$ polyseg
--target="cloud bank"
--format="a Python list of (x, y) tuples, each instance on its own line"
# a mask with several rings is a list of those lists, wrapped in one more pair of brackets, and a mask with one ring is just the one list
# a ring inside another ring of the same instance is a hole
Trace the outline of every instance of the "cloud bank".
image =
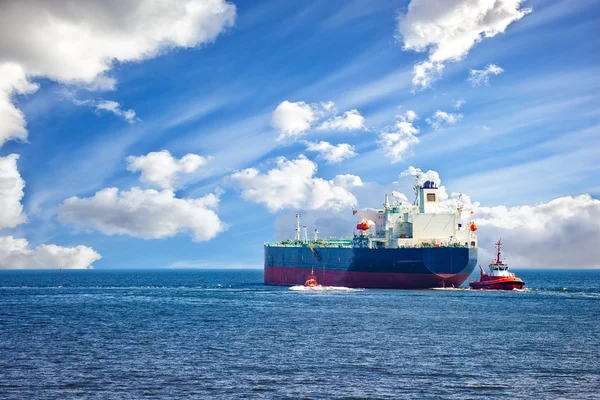
[[(561, 197), (539, 205), (508, 207), (502, 206), (477, 208), (474, 215), (475, 221), (480, 228), (480, 249), (483, 245), (483, 256), (491, 256), (494, 241), (501, 237), (505, 248), (509, 264), (514, 267), (575, 268), (600, 267), (600, 228), (597, 222), (600, 217), (600, 200), (585, 195)], [(482, 264), (489, 261), (481, 259)]]
[(11, 236), (0, 237), (0, 269), (84, 269), (93, 268), (92, 263), (102, 258), (101, 255), (92, 248), (85, 246), (67, 247), (63, 247), (55, 245), (41, 245), (31, 249), (27, 240), (22, 238), (15, 238)]

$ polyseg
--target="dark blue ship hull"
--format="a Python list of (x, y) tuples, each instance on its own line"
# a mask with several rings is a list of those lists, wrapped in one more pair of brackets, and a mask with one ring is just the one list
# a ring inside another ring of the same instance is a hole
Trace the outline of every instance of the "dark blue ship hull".
[(334, 247), (323, 247), (313, 248), (306, 246), (265, 246), (264, 283), (275, 285), (302, 285), (313, 269), (318, 281), (321, 285), (369, 288), (403, 288), (407, 289), (449, 287), (459, 287), (473, 271), (477, 262), (477, 248), (461, 247), (444, 247), (381, 249)]

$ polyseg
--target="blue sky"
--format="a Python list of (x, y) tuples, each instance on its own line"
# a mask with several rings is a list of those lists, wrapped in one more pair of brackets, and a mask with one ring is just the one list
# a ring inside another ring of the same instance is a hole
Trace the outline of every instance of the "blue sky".
[[(43, 244), (91, 247), (103, 257), (93, 263), (96, 268), (223, 267), (262, 266), (263, 242), (281, 235), (282, 225), (290, 222), (289, 237), (293, 236), (293, 213), (305, 211), (309, 225), (326, 216), (348, 221), (348, 234), (352, 230), (351, 201), (338, 208), (310, 209), (290, 203), (275, 211), (244, 193), (244, 186), (231, 175), (250, 167), (262, 174), (277, 167), (277, 157), (295, 160), (302, 154), (319, 166), (314, 176), (328, 181), (346, 173), (360, 177), (364, 186), (352, 192), (359, 207), (378, 207), (384, 192), (398, 187), (410, 198), (410, 177), (403, 180), (398, 176), (410, 166), (438, 172), (448, 192), (466, 193), (483, 208), (482, 215), (489, 217), (489, 239), (509, 229), (492, 210), (504, 206), (520, 212), (505, 218), (539, 219), (517, 207), (546, 205), (559, 198), (588, 194), (585, 215), (598, 215), (600, 191), (597, 160), (600, 153), (600, 5), (593, 1), (524, 1), (519, 8), (533, 10), (510, 23), (503, 32), (474, 44), (460, 60), (445, 60), (441, 77), (424, 88), (413, 85), (413, 68), (432, 53), (403, 49), (406, 40), (399, 34), (398, 18), (408, 15), (409, 1), (331, 1), (327, 2), (235, 1), (235, 17), (231, 26), (224, 26), (212, 40), (199, 40), (195, 46), (159, 46), (155, 54), (113, 62), (103, 74), (117, 81), (115, 90), (89, 91), (82, 80), (59, 79), (50, 73), (27, 73), (29, 81), (40, 85), (34, 93), (12, 95), (11, 103), (25, 115), (27, 140), (7, 140), (0, 149), (0, 157), (18, 153), (18, 171), (26, 184), (21, 202), (26, 221), (0, 230), (0, 235), (27, 239), (31, 248)], [(215, 212), (226, 228), (209, 240), (195, 240), (187, 229), (155, 239), (128, 234), (108, 234), (95, 226), (58, 218), (61, 203), (70, 197), (89, 198), (105, 188), (160, 190), (127, 169), (126, 157), (143, 155), (167, 149), (177, 160), (189, 153), (213, 158), (190, 174), (183, 174), (175, 193), (179, 199), (199, 198), (214, 192), (221, 198)], [(356, 109), (365, 120), (361, 129), (319, 130), (315, 125), (293, 140), (277, 141), (279, 133), (273, 122), (273, 113), (284, 100), (313, 106), (332, 101), (338, 116)], [(411, 123), (418, 131), (418, 141), (395, 162), (386, 156), (380, 141), (382, 132), (391, 132), (405, 111), (412, 110), (420, 117)], [(358, 155), (333, 164), (306, 149), (305, 141), (350, 144)], [(492, 63), (504, 72), (489, 76), (489, 82), (474, 87), (468, 80), (471, 70), (484, 70)], [(95, 108), (103, 101), (117, 101), (121, 110), (135, 110), (132, 124), (115, 114)], [(443, 122), (437, 130), (428, 121), (439, 110), (457, 117), (454, 123)], [(523, 251), (512, 258), (530, 266), (540, 266)], [(12, 53), (0, 47), (0, 63), (11, 61)], [(598, 230), (591, 226), (585, 240), (600, 238)], [(543, 222), (538, 228), (559, 229), (563, 226)], [(580, 224), (579, 219), (564, 219), (565, 227)], [(576, 210), (580, 203), (563, 207)], [(546, 209), (530, 209), (536, 215)]]

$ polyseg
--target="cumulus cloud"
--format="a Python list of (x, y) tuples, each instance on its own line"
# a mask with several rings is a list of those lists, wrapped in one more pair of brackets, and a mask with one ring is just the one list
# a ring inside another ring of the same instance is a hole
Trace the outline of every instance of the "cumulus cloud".
[(312, 123), (318, 119), (318, 109), (302, 101), (296, 102), (290, 102), (286, 100), (279, 104), (272, 114), (272, 126), (280, 132), (278, 140), (290, 138), (299, 137), (311, 128)]
[(307, 151), (318, 152), (321, 158), (332, 164), (338, 163), (346, 159), (356, 156), (357, 154), (354, 150), (354, 146), (344, 143), (336, 145), (333, 145), (325, 141), (321, 141), (317, 143), (313, 142), (305, 142)]
[(457, 110), (461, 108), (466, 102), (464, 98), (461, 97), (455, 101), (454, 106)]
[(195, 172), (199, 168), (207, 164), (212, 158), (190, 153), (179, 159), (174, 158), (168, 150), (163, 150), (159, 152), (151, 152), (146, 155), (140, 156), (131, 156), (127, 157), (127, 170), (133, 172), (141, 172), (140, 181), (151, 184), (163, 189), (173, 189), (176, 185), (178, 176), (182, 174), (189, 174)]
[(362, 187), (363, 183), (360, 177), (355, 175), (349, 174), (345, 174), (341, 175), (336, 175), (332, 181), (335, 186), (339, 186), (344, 188), (348, 190), (351, 190), (358, 187)]
[(422, 89), (428, 87), (440, 77), (445, 63), (449, 61), (459, 61), (467, 55), (471, 48), (484, 39), (503, 33), (511, 23), (518, 20), (531, 11), (531, 8), (521, 8), (522, 0), (411, 0), (406, 15), (399, 15), (396, 35), (397, 39), (403, 42), (403, 50), (410, 50), (418, 52), (428, 52), (429, 56), (427, 60), (415, 65), (413, 72), (413, 84), (415, 88)]
[(131, 109), (126, 110), (122, 110), (120, 104), (114, 101), (101, 100), (95, 104), (95, 110), (103, 112), (101, 111), (109, 112), (121, 118), (127, 122), (131, 124), (135, 123), (137, 119), (135, 111)]
[(385, 156), (391, 159), (393, 164), (402, 161), (405, 154), (409, 151), (411, 147), (419, 143), (417, 135), (419, 131), (412, 123), (418, 119), (417, 114), (412, 110), (408, 110), (407, 112), (396, 116), (396, 123), (393, 129), (387, 132), (380, 133), (378, 143), (381, 149), (385, 152)]
[[(312, 129), (318, 124), (317, 130), (342, 131), (365, 129), (364, 119), (357, 110), (354, 109), (346, 112), (339, 116), (335, 115), (335, 105), (332, 101), (312, 104), (308, 104), (302, 101), (294, 102), (290, 102), (286, 100), (279, 104), (272, 114), (272, 126), (279, 131), (278, 141), (289, 139), (294, 140), (302, 136)], [(323, 120), (328, 117), (329, 119)]]
[(442, 129), (445, 126), (452, 125), (456, 123), (461, 120), (463, 116), (459, 113), (460, 114), (448, 113), (443, 111), (437, 110), (431, 117), (426, 119), (426, 122), (432, 126), (436, 130)]
[(0, 2), (0, 53), (2, 57), (0, 64), (0, 144), (7, 140), (25, 140), (27, 136), (23, 114), (14, 106), (12, 95), (33, 93), (38, 87), (28, 79), (43, 77), (62, 83), (86, 86), (94, 90), (115, 88), (115, 80), (106, 75), (115, 62), (143, 61), (175, 47), (191, 48), (212, 41), (224, 30), (233, 25), (236, 13), (235, 6), (223, 0), (147, 0), (135, 2), (82, 0), (75, 2), (24, 0), (9, 0)]
[(13, 104), (13, 97), (16, 95), (23, 95), (35, 92), (39, 88), (36, 84), (29, 82), (22, 67), (18, 64), (14, 63), (0, 63), (0, 148), (8, 140), (26, 141), (28, 133), (24, 116), (22, 112)]
[(215, 194), (210, 194), (200, 198), (178, 199), (172, 190), (157, 191), (152, 189), (144, 190), (135, 187), (128, 191), (120, 191), (116, 188), (107, 188), (97, 192), (94, 196), (87, 198), (72, 197), (65, 200), (57, 210), (58, 218), (60, 222), (78, 225), (84, 228), (96, 230), (109, 235), (128, 235), (145, 239), (154, 239), (171, 237), (181, 233), (190, 233), (195, 241), (205, 241), (213, 238), (223, 231), (226, 227), (215, 212), (219, 203), (219, 197)]
[(328, 181), (314, 176), (317, 171), (317, 164), (308, 159), (302, 154), (297, 159), (289, 160), (283, 157), (277, 158), (276, 167), (263, 174), (253, 167), (235, 173), (230, 177), (240, 188), (244, 199), (265, 205), (273, 213), (286, 208), (308, 210), (337, 210), (353, 207), (356, 203), (356, 198), (342, 184), (347, 185), (350, 179), (347, 175), (342, 178), (338, 177)]
[(498, 75), (505, 71), (500, 67), (494, 64), (490, 64), (482, 70), (471, 69), (470, 71), (469, 78), (466, 80), (474, 87), (482, 85), (482, 84), (487, 85), (489, 84), (489, 79), (490, 75)]
[(17, 167), (17, 161), (20, 155), (12, 154), (5, 157), (0, 157), (0, 229), (7, 228), (12, 228), (26, 221), (26, 217), (23, 211), (23, 207), (21, 203), (24, 193), (25, 182), (22, 178)]
[(102, 258), (93, 248), (87, 246), (65, 247), (54, 245), (40, 245), (32, 249), (26, 239), (9, 236), (0, 237), (0, 269), (84, 269), (93, 268), (92, 263)]
[(320, 130), (329, 130), (344, 131), (366, 129), (364, 124), (365, 120), (363, 116), (355, 109), (347, 111), (340, 116), (333, 117), (330, 119), (322, 123), (317, 129)]
[[(514, 267), (575, 268), (600, 267), (600, 248), (597, 244), (600, 240), (600, 226), (597, 222), (600, 217), (600, 200), (585, 195), (561, 197), (542, 204), (510, 207), (503, 206), (489, 207), (479, 207), (474, 213), (475, 221), (479, 228), (480, 245), (483, 255), (490, 258), (493, 251), (493, 243), (501, 237), (509, 264)], [(489, 261), (481, 259), (482, 263)]]
[(416, 183), (421, 186), (427, 181), (433, 182), (438, 186), (440, 185), (441, 181), (440, 177), (438, 172), (429, 169), (426, 173), (419, 168), (415, 168), (414, 166), (410, 166), (404, 171), (400, 173), (400, 178), (409, 177), (415, 177)]

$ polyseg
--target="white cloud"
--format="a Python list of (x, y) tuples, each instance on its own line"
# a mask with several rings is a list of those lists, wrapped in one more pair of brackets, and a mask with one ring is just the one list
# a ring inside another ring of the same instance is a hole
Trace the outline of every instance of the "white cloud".
[(463, 115), (461, 114), (448, 113), (443, 111), (437, 110), (431, 117), (426, 119), (426, 122), (432, 126), (435, 130), (439, 130), (445, 126), (452, 125), (456, 123), (462, 119)]
[(457, 110), (461, 108), (462, 106), (462, 105), (466, 104), (466, 100), (465, 99), (461, 97), (455, 101), (454, 106)]
[(108, 76), (102, 75), (98, 75), (93, 81), (87, 84), (82, 85), (83, 89), (93, 92), (99, 92), (112, 91), (116, 90), (117, 83), (116, 79)]
[(348, 177), (339, 178), (328, 181), (314, 176), (317, 171), (317, 165), (301, 154), (296, 160), (288, 160), (283, 157), (277, 158), (276, 167), (263, 174), (253, 167), (235, 173), (230, 177), (240, 188), (244, 199), (265, 205), (273, 213), (286, 208), (308, 210), (337, 210), (353, 207), (356, 203), (356, 197), (340, 184), (348, 184)]
[(440, 77), (444, 64), (449, 61), (458, 61), (464, 58), (473, 46), (484, 39), (503, 33), (512, 22), (517, 21), (532, 10), (528, 8), (521, 8), (522, 0), (412, 0), (409, 5), (407, 15), (399, 15), (396, 37), (403, 42), (403, 49), (429, 53), (428, 60), (415, 65), (413, 73), (413, 84), (415, 88), (425, 88)]
[(20, 174), (17, 167), (17, 161), (20, 155), (12, 154), (5, 157), (0, 157), (0, 229), (7, 228), (12, 228), (26, 221), (26, 217), (23, 211), (23, 207), (21, 203), (24, 193), (23, 191), (25, 183)]
[(419, 143), (420, 140), (415, 136), (420, 131), (412, 123), (419, 118), (413, 110), (408, 110), (405, 114), (396, 116), (397, 120), (393, 130), (389, 132), (384, 132), (380, 133), (378, 143), (381, 149), (385, 152), (385, 156), (391, 159), (393, 164), (402, 161), (405, 154), (409, 151), (411, 147)]
[[(475, 221), (479, 228), (480, 246), (485, 256), (491, 257), (493, 253), (493, 243), (501, 237), (508, 263), (513, 267), (528, 268), (534, 267), (553, 268), (577, 268), (600, 267), (600, 226), (597, 222), (600, 218), (600, 200), (585, 195), (561, 197), (548, 202), (532, 206), (507, 207), (503, 206), (477, 208), (474, 215)], [(482, 263), (489, 261), (480, 258)]]
[(355, 175), (349, 174), (345, 174), (343, 175), (336, 175), (332, 181), (334, 185), (342, 187), (348, 190), (351, 190), (358, 187), (362, 187), (363, 183), (360, 177)]
[(152, 184), (162, 189), (172, 189), (176, 186), (178, 175), (183, 174), (191, 174), (210, 161), (211, 157), (205, 157), (191, 153), (187, 154), (180, 159), (174, 158), (169, 151), (163, 150), (159, 152), (151, 152), (143, 156), (131, 156), (127, 157), (127, 170), (133, 172), (141, 172), (140, 181)]
[(92, 248), (85, 246), (67, 247), (63, 247), (55, 245), (40, 245), (32, 249), (26, 239), (9, 236), (0, 237), (0, 269), (82, 269), (93, 268), (92, 263), (102, 258), (101, 255)]
[(13, 63), (0, 63), (0, 148), (7, 141), (11, 140), (26, 141), (28, 133), (24, 116), (22, 112), (14, 106), (12, 96), (28, 94), (35, 92), (39, 86), (28, 81), (26, 77), (25, 72), (20, 65)]
[(413, 92), (419, 88), (423, 88), (430, 87), (433, 82), (437, 80), (441, 77), (444, 66), (442, 63), (436, 62), (427, 61), (423, 61), (414, 65), (412, 82), (413, 88)]
[(161, 53), (177, 47), (190, 48), (212, 41), (224, 30), (233, 25), (236, 14), (235, 6), (223, 0), (148, 0), (135, 2), (82, 0), (75, 2), (24, 0), (10, 0), (0, 2), (0, 53), (3, 57), (0, 66), (0, 145), (7, 140), (25, 140), (27, 136), (23, 114), (13, 105), (11, 95), (32, 93), (38, 88), (27, 79), (45, 77), (58, 82), (79, 85), (95, 90), (104, 89), (114, 89), (114, 79), (105, 76), (115, 62), (139, 61), (155, 57)]
[[(339, 116), (335, 116), (336, 110), (335, 105), (332, 101), (315, 104), (308, 104), (302, 101), (296, 102), (290, 102), (286, 100), (279, 104), (272, 114), (272, 126), (279, 131), (278, 141), (289, 139), (294, 140), (302, 136), (312, 129), (320, 122), (316, 130), (343, 131), (365, 129), (365, 118), (355, 109), (347, 111)], [(325, 120), (323, 119), (330, 115), (329, 119)]]
[(334, 117), (322, 123), (317, 129), (320, 130), (337, 130), (335, 131), (353, 130), (366, 129), (364, 124), (365, 120), (356, 109), (352, 109), (354, 110), (346, 111), (343, 115)]
[(120, 104), (114, 101), (101, 100), (95, 104), (95, 109), (98, 111), (105, 111), (110, 112), (126, 121), (131, 124), (135, 123), (137, 119), (135, 111), (131, 109), (127, 110), (123, 110), (120, 108)]
[(391, 195), (397, 202), (403, 202), (408, 203), (409, 201), (406, 195), (397, 191), (393, 191), (392, 190)]
[(215, 211), (219, 203), (219, 197), (213, 193), (197, 199), (192, 198), (184, 199), (176, 198), (174, 192), (170, 190), (157, 191), (152, 189), (144, 190), (135, 187), (128, 191), (120, 191), (116, 188), (106, 188), (96, 193), (93, 197), (85, 198), (72, 197), (65, 200), (57, 210), (58, 218), (61, 222), (74, 224), (99, 231), (109, 235), (127, 235), (147, 239), (154, 239), (172, 237), (179, 233), (190, 233), (195, 241), (204, 241), (212, 239), (224, 230), (226, 226), (219, 218)]
[(344, 143), (336, 145), (333, 145), (325, 141), (321, 141), (317, 143), (313, 142), (305, 142), (307, 151), (318, 152), (321, 158), (332, 164), (338, 163), (346, 159), (356, 156), (357, 154), (354, 150), (354, 146)]
[(438, 186), (440, 185), (441, 181), (440, 177), (438, 172), (431, 170), (426, 171), (428, 172), (423, 172), (421, 169), (411, 166), (400, 174), (400, 178), (412, 176), (416, 178), (416, 183), (419, 185), (423, 185), (427, 181), (434, 182)]
[(279, 104), (272, 114), (272, 126), (280, 132), (277, 140), (282, 140), (290, 138), (295, 138), (302, 135), (311, 128), (312, 123), (318, 119), (318, 110), (314, 107), (302, 101), (292, 103), (286, 100)]
[(468, 82), (474, 87), (482, 85), (482, 84), (487, 85), (489, 84), (489, 79), (490, 75), (498, 75), (504, 71), (502, 68), (494, 64), (490, 64), (482, 70), (471, 69), (469, 75)]

